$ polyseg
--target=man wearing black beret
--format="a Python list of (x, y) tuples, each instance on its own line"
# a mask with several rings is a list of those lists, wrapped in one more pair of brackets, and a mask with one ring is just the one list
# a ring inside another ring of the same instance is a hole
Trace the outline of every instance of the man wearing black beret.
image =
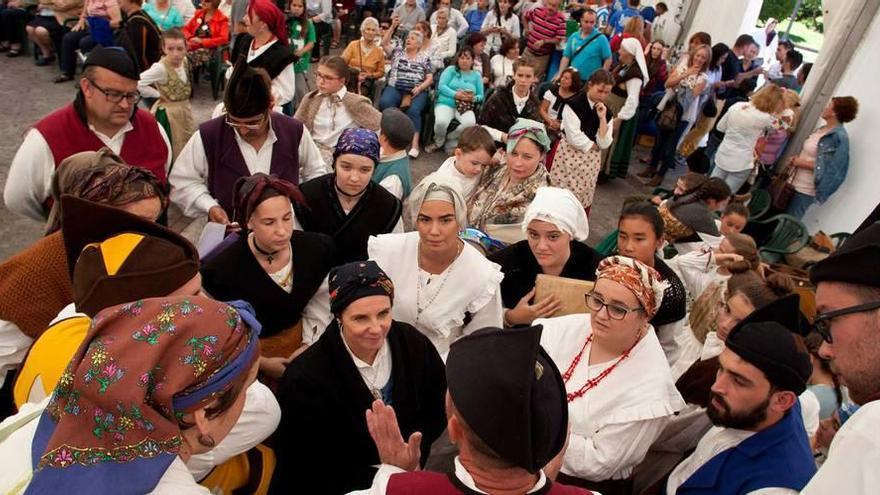
[(91, 51), (84, 64), (83, 76), (79, 83), (79, 91), (74, 101), (40, 120), (26, 135), (11, 164), (4, 191), (5, 204), (10, 210), (38, 221), (45, 221), (51, 206), (51, 178), (57, 166), (69, 156), (84, 151), (97, 151), (105, 146), (109, 148), (126, 163), (149, 170), (164, 184), (171, 161), (170, 143), (164, 131), (150, 112), (138, 108), (139, 94), (137, 88), (139, 76), (135, 63), (125, 51), (119, 48), (98, 47)]
[(377, 401), (367, 413), (368, 427), (377, 447), (382, 464), (370, 489), (351, 493), (363, 495), (399, 494), (472, 494), (501, 493), (587, 495), (589, 491), (552, 482), (562, 463), (568, 431), (568, 413), (564, 383), (553, 361), (539, 345), (542, 326), (518, 329), (485, 328), (463, 337), (451, 345), (446, 364), (448, 391), (446, 397), (447, 426), (450, 440), (459, 447), (454, 473), (446, 474), (425, 471), (413, 472), (419, 465), (419, 437), (414, 433), (406, 443), (401, 436), (393, 409)]
[(851, 495), (876, 494), (880, 488), (880, 435), (877, 431), (880, 426), (880, 267), (880, 222), (864, 225), (836, 252), (814, 266), (811, 272), (811, 280), (816, 286), (817, 315), (814, 321), (815, 328), (825, 339), (819, 353), (831, 362), (832, 370), (839, 376), (846, 387), (853, 402), (861, 406), (858, 411), (847, 420), (836, 434), (830, 446), (828, 459), (803, 493), (813, 495), (836, 493)]
[(714, 426), (699, 442), (694, 452), (674, 469), (667, 482), (666, 495), (744, 495), (758, 491), (770, 494), (795, 494), (804, 487), (816, 471), (814, 460), (800, 411), (798, 396), (805, 390), (812, 371), (809, 355), (790, 330), (775, 321), (738, 324), (726, 339), (726, 347), (719, 357), (719, 370), (712, 388), (707, 413)]

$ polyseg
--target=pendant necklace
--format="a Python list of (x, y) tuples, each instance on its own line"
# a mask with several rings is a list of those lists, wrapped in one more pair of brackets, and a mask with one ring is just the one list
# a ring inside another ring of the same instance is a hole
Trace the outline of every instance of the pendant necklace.
[(258, 244), (254, 236), (252, 242), (254, 247), (259, 253), (265, 257), (269, 265), (271, 265), (273, 261), (280, 250), (271, 251), (271, 252), (263, 250)]
[[(421, 293), (421, 281), (417, 279), (416, 290), (417, 299), (416, 304), (417, 313), (414, 326), (418, 326), (419, 319), (423, 311), (432, 305), (444, 287), (450, 275), (455, 264), (460, 257), (463, 248), (463, 244), (459, 244), (457, 250), (456, 256), (448, 267), (443, 275), (435, 293), (427, 302), (424, 306), (421, 303), (422, 298)], [(419, 259), (421, 259), (421, 252), (419, 252)], [(418, 269), (421, 270), (420, 261)], [(428, 283), (432, 280), (429, 278)]]

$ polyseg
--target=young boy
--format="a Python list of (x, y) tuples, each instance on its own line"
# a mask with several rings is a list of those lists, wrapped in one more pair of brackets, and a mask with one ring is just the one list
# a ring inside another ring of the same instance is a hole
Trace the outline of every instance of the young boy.
[(745, 227), (749, 219), (749, 210), (743, 203), (731, 201), (723, 211), (720, 221), (719, 229), (722, 235), (727, 235), (731, 233), (740, 233)]
[(159, 98), (151, 110), (163, 126), (171, 142), (173, 159), (176, 159), (181, 150), (195, 131), (196, 127), (190, 103), (191, 91), (189, 65), (186, 56), (187, 52), (185, 36), (180, 29), (174, 28), (162, 32), (162, 48), (164, 56), (141, 74), (137, 87), (143, 97)]
[(408, 116), (397, 108), (388, 108), (382, 112), (379, 137), (380, 151), (380, 159), (372, 176), (372, 181), (382, 186), (396, 197), (402, 201), (407, 198), (412, 188), (412, 181), (410, 167), (410, 159), (406, 149), (411, 143), (416, 129)]
[(473, 126), (464, 130), (459, 139), (458, 145), (453, 154), (441, 166), (437, 172), (452, 178), (459, 182), (463, 196), (466, 200), (470, 199), (480, 180), (483, 168), (491, 163), (492, 159), (496, 152), (495, 142), (489, 132), (480, 126)]

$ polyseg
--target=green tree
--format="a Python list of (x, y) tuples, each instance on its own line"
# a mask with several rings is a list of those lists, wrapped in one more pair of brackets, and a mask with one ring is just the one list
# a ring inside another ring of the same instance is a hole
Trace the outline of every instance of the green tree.
[[(764, 0), (759, 16), (760, 21), (765, 21), (769, 18), (774, 18), (780, 21), (780, 26), (786, 26), (785, 22), (790, 16), (798, 0)], [(821, 32), (823, 31), (822, 16), (822, 0), (803, 0), (797, 15), (796, 20), (801, 22), (809, 28)]]

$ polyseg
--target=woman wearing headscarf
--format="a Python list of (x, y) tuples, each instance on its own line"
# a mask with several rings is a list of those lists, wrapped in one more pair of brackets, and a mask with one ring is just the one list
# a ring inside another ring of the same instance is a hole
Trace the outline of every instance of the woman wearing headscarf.
[(520, 228), (526, 209), (533, 199), (538, 188), (549, 185), (548, 173), (543, 164), (551, 145), (550, 139), (543, 124), (534, 120), (519, 118), (507, 133), (506, 163), (486, 169), (468, 204), (468, 225), (492, 233), (493, 230), (508, 228), (517, 231), (509, 233), (518, 240), (522, 240)]
[(585, 244), (589, 233), (589, 226), (586, 214), (575, 196), (569, 190), (548, 186), (538, 188), (534, 199), (526, 210), (522, 228), (526, 238), (490, 256), (490, 260), (500, 265), (505, 278), (501, 281), (501, 292), (505, 310), (504, 321), (507, 326), (528, 325), (536, 318), (553, 316), (558, 308), (558, 298), (551, 297), (541, 301), (534, 300), (536, 278), (539, 273), (581, 280), (595, 280), (595, 273), (602, 256), (593, 249)]
[(349, 128), (342, 133), (333, 154), (334, 172), (301, 184), (300, 188), (305, 198), (305, 204), (293, 203), (296, 218), (301, 230), (326, 234), (333, 238), (337, 249), (337, 262), (342, 263), (367, 259), (367, 241), (370, 236), (403, 231), (401, 216), (402, 207), (400, 200), (371, 179), (379, 158), (380, 148), (376, 132), (361, 128)]
[[(50, 213), (46, 236), (0, 264), (0, 385), (4, 384), (7, 372), (18, 367), (33, 340), (45, 331), (51, 321), (63, 308), (74, 300), (70, 277), (71, 270), (62, 234), (58, 231), (62, 219), (60, 201), (61, 194), (68, 194), (123, 209), (153, 221), (161, 214), (167, 203), (165, 189), (151, 172), (124, 163), (107, 148), (94, 152), (84, 152), (73, 155), (62, 162), (56, 171), (52, 183), (53, 206)], [(5, 415), (0, 404), (0, 416)]]
[(613, 137), (612, 115), (605, 103), (612, 87), (613, 81), (611, 74), (603, 69), (598, 69), (587, 79), (584, 90), (575, 96), (562, 109), (562, 137), (559, 141), (553, 161), (550, 176), (551, 184), (568, 189), (574, 193), (588, 214), (591, 206), (599, 174), (602, 168), (602, 152), (611, 146)]
[(421, 435), (421, 457), (423, 466), (432, 445), (445, 428), (445, 373), (443, 363), (431, 342), (410, 325), (392, 317), (398, 289), (374, 261), (349, 263), (332, 269), (329, 282), (333, 320), (317, 342), (289, 365), (279, 390), (284, 420), (277, 433), (277, 463), (270, 493), (340, 494), (369, 487), (381, 461), (367, 426), (365, 414), (377, 400), (394, 407), (402, 436), (409, 439), (417, 432)]
[(502, 323), (502, 309), (499, 285), (503, 276), (498, 265), (489, 261), (474, 247), (460, 239), (458, 234), (466, 226), (466, 206), (457, 182), (435, 173), (424, 178), (408, 198), (408, 208), (417, 231), (371, 237), (369, 243), (369, 257), (384, 267), (397, 288), (393, 313), (396, 320), (410, 323), (430, 339), (445, 360), (450, 344), (459, 337), (488, 326), (500, 327)]
[(236, 189), (236, 221), (243, 229), (237, 240), (209, 259), (201, 269), (203, 285), (206, 291), (219, 300), (243, 299), (254, 305), (257, 318), (262, 322), (263, 356), (288, 357), (302, 344), (308, 345), (314, 342), (330, 321), (328, 293), (324, 284), (331, 267), (335, 265), (335, 249), (332, 239), (324, 234), (294, 230), (292, 203), (303, 204), (304, 197), (297, 187), (290, 182), (259, 172), (250, 177), (239, 179)]
[[(271, 0), (251, 0), (244, 21), (248, 31), (236, 36), (230, 58), (233, 65), (242, 58), (252, 67), (265, 69), (272, 81), (271, 88), (275, 106), (280, 107), (291, 101), (295, 94), (295, 76), (294, 67), (295, 57), (289, 46), (285, 16)], [(232, 75), (232, 67), (226, 73), (227, 79)]]
[(52, 397), (38, 406), (26, 408), (2, 425), (5, 439), (0, 446), (4, 462), (3, 492), (117, 494), (122, 488), (129, 493), (202, 493), (206, 490), (197, 484), (184, 463), (194, 455), (208, 452), (223, 440), (240, 416), (245, 400), (245, 389), (256, 379), (260, 326), (245, 306), (232, 306), (194, 295), (142, 300), (109, 308), (98, 314), (86, 341), (73, 357)]
[(613, 84), (606, 103), (615, 116), (613, 145), (606, 155), (605, 161), (608, 166), (608, 176), (613, 177), (626, 177), (637, 126), (637, 121), (635, 117), (638, 111), (640, 93), (642, 89), (649, 81), (649, 74), (642, 45), (636, 38), (626, 38), (621, 41), (618, 65), (612, 69)]
[(599, 263), (595, 287), (585, 298), (591, 314), (578, 314), (534, 321), (544, 326), (541, 344), (561, 370), (568, 394), (570, 429), (569, 441), (558, 480), (564, 483), (578, 485), (612, 495), (630, 493), (632, 472), (671, 418), (685, 405), (676, 388), (664, 354), (650, 321), (660, 307), (666, 285), (655, 270), (631, 258), (612, 256)]

